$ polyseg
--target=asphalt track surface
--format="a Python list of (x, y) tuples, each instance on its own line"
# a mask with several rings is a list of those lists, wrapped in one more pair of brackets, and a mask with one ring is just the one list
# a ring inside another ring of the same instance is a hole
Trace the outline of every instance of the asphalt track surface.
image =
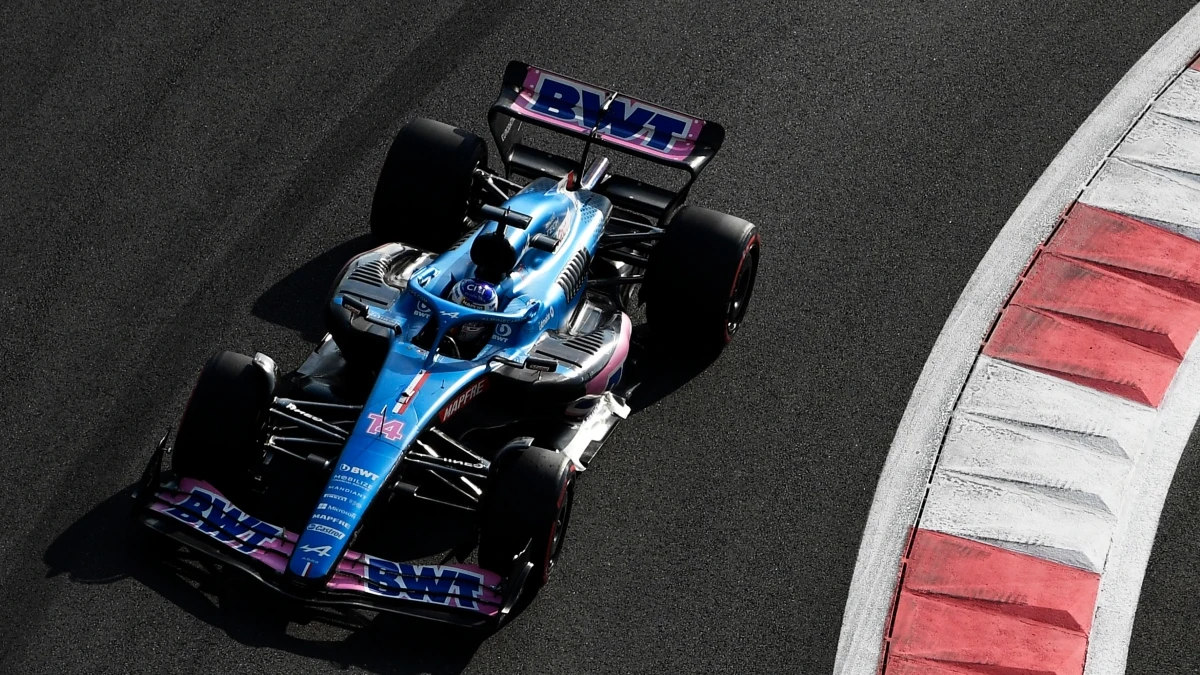
[[(436, 8), (382, 3), (9, 3), (0, 10), (0, 223), (0, 408), (3, 532), (0, 536), (0, 672), (354, 672), (440, 673), (829, 672), (862, 527), (892, 435), (930, 348), (971, 272), (1018, 202), (1084, 118), (1141, 54), (1192, 6), (1190, 0), (839, 2), (642, 3), (601, 1), (568, 11), (552, 3), (494, 2)], [(646, 392), (581, 483), (563, 564), (532, 606), (492, 638), (404, 621), (375, 620), (357, 631), (316, 620), (288, 623), (288, 613), (228, 576), (180, 573), (145, 556), (126, 521), (130, 489), (158, 436), (176, 422), (202, 359), (215, 350), (263, 351), (294, 368), (321, 334), (319, 306), (326, 286), (346, 258), (371, 246), (364, 234), (375, 176), (393, 132), (410, 117), (429, 116), (485, 133), (484, 116), (509, 58), (518, 58), (725, 123), (728, 145), (693, 192), (693, 201), (758, 222), (766, 245), (751, 317), (730, 351), (694, 378), (664, 377)], [(1181, 672), (1198, 668), (1188, 629), (1200, 622), (1194, 596), (1200, 552), (1189, 523), (1200, 507), (1200, 462), (1189, 448), (1165, 510), (1131, 650), (1130, 672)]]

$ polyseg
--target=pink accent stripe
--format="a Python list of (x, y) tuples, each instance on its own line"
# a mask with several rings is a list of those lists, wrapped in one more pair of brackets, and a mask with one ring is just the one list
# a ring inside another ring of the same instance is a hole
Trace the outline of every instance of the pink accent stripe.
[(1073, 207), (1044, 249), (1037, 255), (1000, 318), (982, 353), (1157, 408), (1200, 327), (1200, 243), (1128, 217), (1079, 203)]
[(917, 529), (908, 555), (889, 637), (885, 670), (888, 675), (942, 674), (957, 673), (1076, 675), (1082, 673), (1100, 575), (946, 534)]
[(628, 316), (622, 313), (620, 334), (618, 344), (613, 354), (604, 368), (587, 383), (586, 390), (587, 395), (597, 395), (603, 393), (606, 389), (609, 379), (618, 369), (622, 367), (628, 355), (632, 326)]

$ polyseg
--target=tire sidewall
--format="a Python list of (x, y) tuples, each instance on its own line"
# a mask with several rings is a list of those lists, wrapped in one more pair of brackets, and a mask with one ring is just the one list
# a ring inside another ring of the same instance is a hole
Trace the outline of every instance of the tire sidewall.
[(180, 423), (173, 452), (172, 466), (180, 477), (198, 478), (228, 489), (236, 488), (243, 474), (261, 458), (261, 451), (254, 451), (264, 424), (267, 409), (273, 393), (265, 373), (248, 357), (230, 352), (220, 352), (209, 359), (199, 375)]
[(754, 265), (745, 302), (749, 305), (757, 270), (761, 241), (755, 226), (745, 220), (700, 207), (686, 206), (678, 211), (666, 228), (663, 236), (652, 252), (640, 298), (645, 301), (648, 321), (658, 343), (670, 354), (704, 357), (717, 355), (733, 339), (728, 324), (728, 312), (741, 270), (747, 265)]
[(384, 242), (401, 242), (438, 253), (445, 251), (465, 230), (474, 170), (486, 166), (487, 144), (478, 136), (433, 120), (421, 118), (408, 123), (397, 134), (390, 146), (378, 179), (372, 201), (371, 228), (377, 239)]
[[(509, 574), (513, 558), (529, 545), (528, 558), (534, 565), (528, 583), (537, 588), (547, 581), (568, 530), (576, 474), (572, 462), (561, 453), (534, 447), (506, 451), (493, 465), (487, 493), (482, 507), (479, 555), (481, 566), (504, 575)], [(561, 544), (554, 550), (554, 537), (558, 530)], [(560, 531), (558, 527), (558, 515), (566, 509)]]

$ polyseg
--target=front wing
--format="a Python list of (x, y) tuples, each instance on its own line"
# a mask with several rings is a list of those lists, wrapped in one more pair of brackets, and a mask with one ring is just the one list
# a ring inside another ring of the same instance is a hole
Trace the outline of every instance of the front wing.
[(162, 481), (159, 468), (165, 444), (165, 438), (147, 469), (139, 488), (133, 516), (142, 524), (220, 562), (247, 573), (279, 593), (309, 605), (350, 607), (410, 616), (475, 627), (497, 627), (513, 608), (530, 566), (520, 560), (514, 567), (513, 583), (506, 583), (500, 575), (470, 564), (434, 565), (399, 563), (356, 551), (347, 551), (331, 578), (319, 588), (293, 583), (284, 573), (299, 535), (246, 514), (209, 483), (191, 478)]

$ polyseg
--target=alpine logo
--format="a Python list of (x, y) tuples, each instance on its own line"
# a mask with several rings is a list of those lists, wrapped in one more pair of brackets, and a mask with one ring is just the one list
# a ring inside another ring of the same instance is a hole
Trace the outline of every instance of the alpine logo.
[(438, 417), (439, 421), (444, 423), (479, 395), (488, 389), (488, 380), (486, 377), (479, 380), (466, 388), (455, 397), (439, 412)]
[(307, 553), (315, 553), (320, 557), (329, 557), (332, 547), (328, 545), (320, 546), (305, 545), (301, 547), (301, 551)]

